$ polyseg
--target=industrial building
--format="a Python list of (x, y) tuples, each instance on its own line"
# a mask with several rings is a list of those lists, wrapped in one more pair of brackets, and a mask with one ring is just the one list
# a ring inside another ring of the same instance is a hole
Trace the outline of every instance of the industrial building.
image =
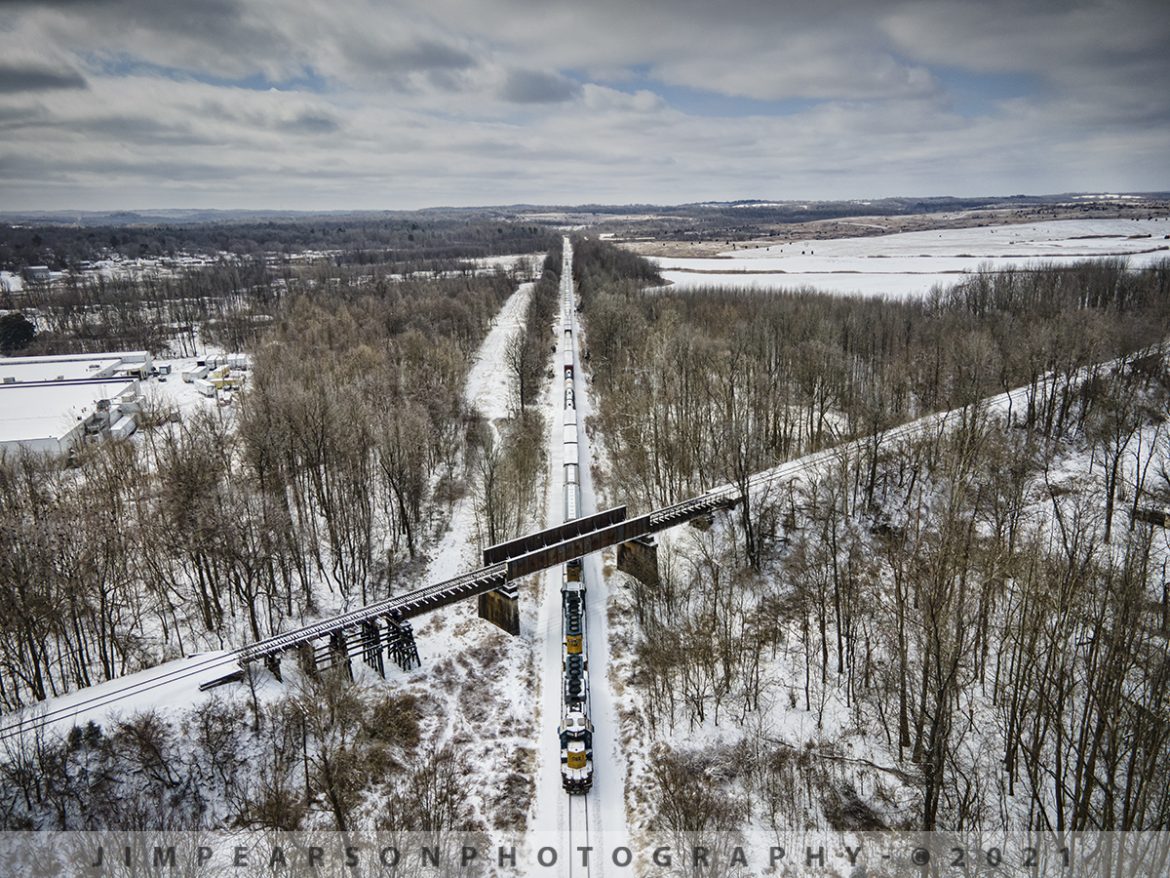
[(152, 370), (152, 359), (147, 351), (123, 353), (82, 354), (61, 356), (0, 358), (0, 455), (28, 451), (62, 456), (90, 438), (129, 436), (135, 431), (141, 405), (139, 384)]

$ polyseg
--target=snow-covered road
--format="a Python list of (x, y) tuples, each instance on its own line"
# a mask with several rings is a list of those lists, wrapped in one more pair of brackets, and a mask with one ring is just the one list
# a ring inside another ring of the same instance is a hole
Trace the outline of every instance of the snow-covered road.
[[(516, 331), (524, 329), (528, 304), (534, 287), (534, 283), (524, 283), (506, 300), (483, 343), (469, 372), (464, 394), (465, 401), (479, 413), (498, 436), (497, 421), (508, 418), (514, 383), (513, 376), (506, 366), (505, 354), (508, 343)], [(479, 567), (481, 562), (475, 538), (476, 530), (474, 494), (470, 490), (454, 503), (446, 531), (432, 553), (433, 559), (423, 580), (427, 583), (444, 581)]]

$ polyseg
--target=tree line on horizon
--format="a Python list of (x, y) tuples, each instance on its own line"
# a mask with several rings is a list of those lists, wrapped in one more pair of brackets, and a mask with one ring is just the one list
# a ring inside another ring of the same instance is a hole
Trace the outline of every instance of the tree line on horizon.
[(547, 252), (560, 237), (542, 224), (505, 219), (420, 214), (413, 216), (347, 218), (323, 216), (261, 221), (245, 220), (183, 224), (147, 224), (88, 226), (56, 224), (20, 224), (7, 226), (0, 238), (0, 267), (18, 272), (29, 265), (44, 264), (54, 270), (78, 269), (78, 265), (115, 255), (125, 259), (172, 258), (182, 254), (216, 257), (223, 253), (250, 258), (287, 256), (307, 251), (331, 251), (335, 264), (418, 263), (472, 259), (498, 255)]

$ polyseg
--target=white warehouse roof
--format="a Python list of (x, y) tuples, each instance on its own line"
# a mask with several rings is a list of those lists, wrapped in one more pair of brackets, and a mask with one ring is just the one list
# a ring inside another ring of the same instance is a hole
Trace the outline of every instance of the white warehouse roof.
[(24, 357), (0, 357), (0, 384), (63, 380), (68, 381), (106, 377), (125, 364), (151, 364), (150, 354), (144, 351), (134, 352), (83, 354), (56, 356)]
[(113, 400), (134, 389), (136, 381), (115, 379), (107, 382), (24, 385), (18, 384), (0, 385), (0, 443), (25, 443), (43, 439), (60, 440), (76, 428), (78, 423), (96, 411), (98, 400)]

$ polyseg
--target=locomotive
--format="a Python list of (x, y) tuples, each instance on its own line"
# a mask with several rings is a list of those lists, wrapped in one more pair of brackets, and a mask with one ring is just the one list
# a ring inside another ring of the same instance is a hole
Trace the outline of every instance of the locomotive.
[[(593, 731), (589, 708), (588, 654), (586, 632), (586, 586), (581, 558), (567, 561), (562, 570), (562, 709), (558, 733), (563, 788), (570, 794), (584, 794), (591, 788), (593, 779), (592, 739)], [(572, 291), (571, 252), (566, 238), (562, 277), (562, 320), (561, 329), (564, 393), (562, 457), (564, 480), (563, 520), (568, 523), (580, 515), (580, 467), (577, 412), (575, 403), (574, 374), (576, 345), (574, 328), (575, 314)]]

